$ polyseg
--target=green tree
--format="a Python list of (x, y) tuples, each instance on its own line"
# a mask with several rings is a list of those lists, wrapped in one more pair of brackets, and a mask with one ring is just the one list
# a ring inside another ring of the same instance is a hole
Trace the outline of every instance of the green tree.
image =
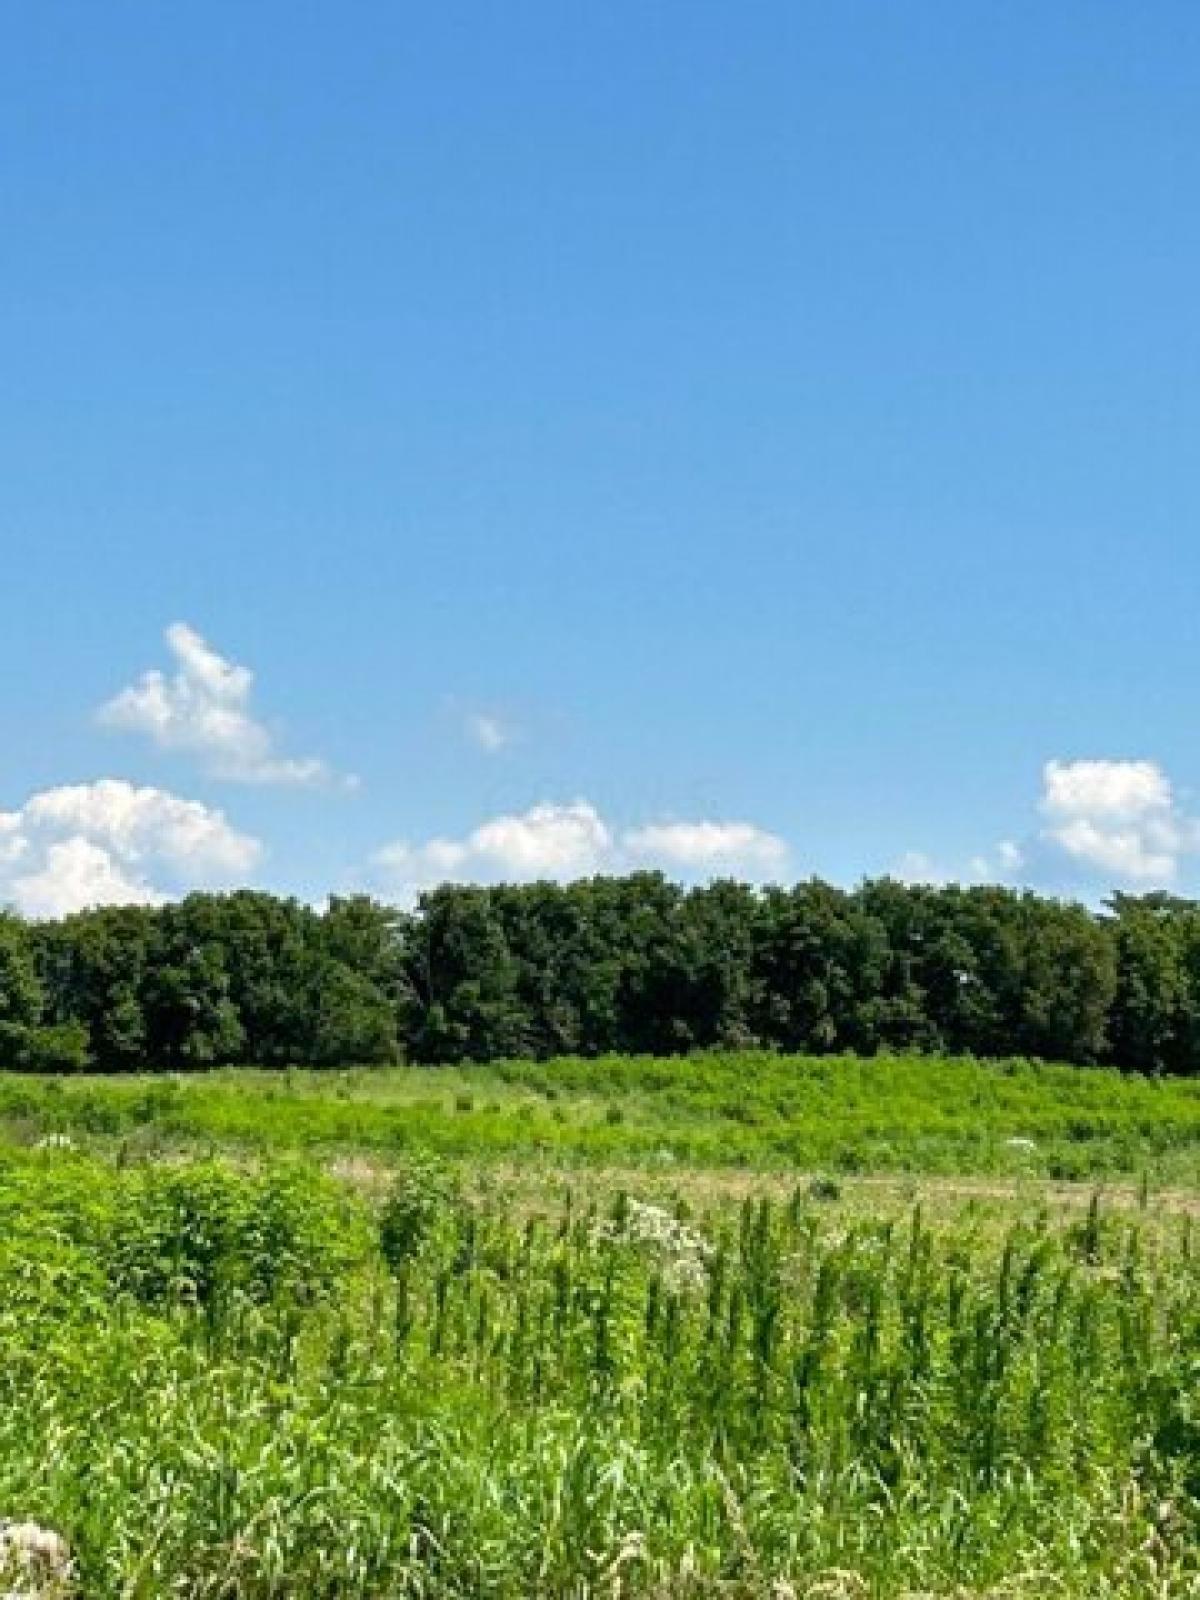
[(0, 1022), (11, 1027), (33, 1027), (41, 1020), (43, 1007), (43, 993), (36, 966), (28, 927), (12, 914), (0, 912)]
[(405, 969), (408, 988), (414, 997), (410, 1050), (416, 1059), (428, 1061), (482, 1060), (529, 1053), (529, 1030), (518, 990), (519, 968), (508, 947), (502, 923), (488, 889), (447, 886), (421, 896), (417, 929), (406, 953)]

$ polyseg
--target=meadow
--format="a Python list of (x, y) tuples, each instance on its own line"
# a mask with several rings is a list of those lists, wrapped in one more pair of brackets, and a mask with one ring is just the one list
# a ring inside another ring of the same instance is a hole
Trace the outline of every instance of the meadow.
[(1190, 1084), (1012, 1062), (714, 1056), (679, 1062), (626, 1058), (455, 1069), (0, 1081), (0, 1515), (33, 1519), (68, 1539), (74, 1567), (53, 1593), (90, 1597), (417, 1597), (421, 1600), (636, 1597), (748, 1600), (1189, 1596), (1200, 1594), (1200, 1236), (1194, 1216), (1200, 1101)]
[(683, 1058), (612, 1056), (443, 1067), (210, 1072), (72, 1077), (0, 1074), (0, 1126), (20, 1142), (55, 1132), (92, 1137), (147, 1154), (174, 1146), (317, 1155), (356, 1150), (388, 1156), (416, 1149), (474, 1162), (513, 1159), (547, 1166), (685, 1168), (796, 1172), (1031, 1175), (1066, 1181), (1151, 1175), (1156, 1183), (1200, 1184), (1200, 1081), (1042, 1063), (911, 1056), (789, 1056), (763, 1052), (710, 1052)]

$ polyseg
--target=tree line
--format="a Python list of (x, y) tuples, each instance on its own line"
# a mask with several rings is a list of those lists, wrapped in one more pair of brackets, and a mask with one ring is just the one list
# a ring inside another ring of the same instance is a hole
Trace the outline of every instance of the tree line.
[(653, 872), (567, 884), (438, 888), (407, 913), (360, 896), (333, 898), (324, 909), (257, 891), (196, 895), (160, 907), (108, 907), (43, 922), (0, 912), (0, 1066), (28, 1070), (173, 1070), (219, 1064), (328, 1066), (410, 1060), (423, 1063), (616, 1052), (671, 1054), (706, 1048), (765, 1048), (809, 1053), (915, 1051), (1031, 1056), (1150, 1072), (1188, 1073), (1200, 1069), (1200, 904), (1164, 895), (1116, 896), (1101, 910), (998, 887), (923, 887), (882, 879), (848, 891), (818, 880), (763, 890), (728, 880), (688, 890)]

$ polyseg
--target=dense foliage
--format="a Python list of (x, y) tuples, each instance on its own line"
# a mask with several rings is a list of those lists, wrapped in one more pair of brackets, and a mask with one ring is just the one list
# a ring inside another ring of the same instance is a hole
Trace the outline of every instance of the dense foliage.
[(558, 886), (445, 887), (426, 894), (411, 915), (360, 897), (333, 899), (325, 910), (258, 892), (191, 896), (175, 905), (97, 909), (45, 924), (0, 915), (0, 1062), (31, 1070), (95, 1066), (106, 1071), (235, 1063), (259, 1065), (454, 1061), (755, 1047), (808, 1053), (910, 1051), (1029, 1056), (1079, 1063), (1106, 1061), (1137, 1071), (1189, 1073), (1200, 1063), (1200, 905), (1163, 896), (1118, 897), (1103, 911), (999, 888), (913, 887), (882, 879), (848, 892), (818, 881), (762, 890), (728, 881), (686, 891), (652, 872)]
[(622, 1193), (598, 1206), (576, 1192), (514, 1208), (502, 1190), (468, 1192), (429, 1160), (403, 1167), (376, 1202), (301, 1168), (243, 1172), (219, 1162), (119, 1167), (59, 1146), (0, 1158), (0, 1505), (58, 1530), (70, 1543), (78, 1596), (409, 1597), (413, 1600), (760, 1600), (861, 1600), (923, 1595), (1185, 1600), (1200, 1578), (1200, 1429), (1194, 1405), (1200, 1287), (1190, 1218), (1092, 1210), (984, 1227), (978, 1214), (865, 1218), (839, 1212), (827, 1186), (802, 1185), (788, 1200), (686, 1205)]

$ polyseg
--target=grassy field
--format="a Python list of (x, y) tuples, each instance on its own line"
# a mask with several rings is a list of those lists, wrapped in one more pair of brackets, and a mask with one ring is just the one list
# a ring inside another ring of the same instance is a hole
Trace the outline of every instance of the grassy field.
[(102, 1597), (412, 1597), (416, 1600), (669, 1600), (859, 1600), (868, 1597), (1175, 1599), (1200, 1594), (1200, 1218), (1195, 1183), (1200, 1100), (1190, 1087), (1012, 1063), (711, 1059), (503, 1065), (466, 1071), (0, 1082), (0, 1516), (32, 1517), (68, 1538), (75, 1564), (57, 1593)]
[(1150, 1175), (1156, 1183), (1200, 1183), (1200, 1082), (1029, 1063), (909, 1058), (802, 1058), (757, 1054), (711, 1055), (673, 1060), (627, 1057), (503, 1063), (482, 1067), (44, 1079), (0, 1075), (0, 1121), (18, 1141), (54, 1131), (128, 1142), (135, 1150), (177, 1144), (282, 1152), (368, 1151), (387, 1156), (418, 1148), (478, 1161), (513, 1159), (563, 1165), (884, 1173), (1033, 1175), (1067, 1181)]

